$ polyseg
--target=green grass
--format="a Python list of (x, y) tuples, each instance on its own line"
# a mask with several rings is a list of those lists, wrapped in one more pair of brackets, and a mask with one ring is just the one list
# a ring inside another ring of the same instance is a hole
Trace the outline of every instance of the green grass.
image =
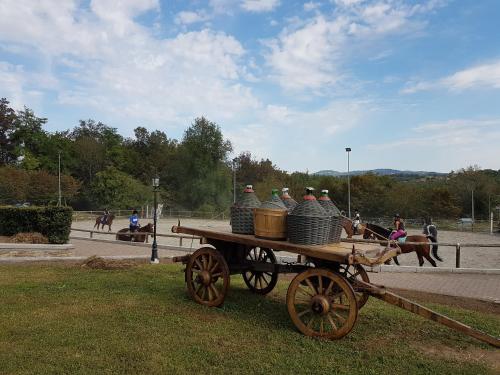
[[(463, 335), (376, 300), (371, 299), (361, 312), (354, 330), (340, 341), (327, 341), (308, 338), (298, 333), (289, 318), (283, 302), (287, 285), (285, 281), (268, 297), (255, 296), (246, 290), (240, 276), (233, 276), (231, 289), (223, 308), (208, 308), (195, 304), (186, 294), (181, 267), (175, 265), (143, 266), (127, 270), (108, 271), (83, 269), (76, 267), (26, 265), (22, 266), (0, 266), (0, 374), (118, 374), (213, 373), (277, 374), (300, 373), (331, 374), (482, 374), (494, 372), (483, 358), (496, 354), (493, 349)], [(437, 305), (432, 306), (438, 310), (495, 335), (500, 335), (500, 318), (496, 316)]]

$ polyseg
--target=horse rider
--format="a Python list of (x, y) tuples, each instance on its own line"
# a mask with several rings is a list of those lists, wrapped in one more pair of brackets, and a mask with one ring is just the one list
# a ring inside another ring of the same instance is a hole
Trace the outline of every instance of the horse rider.
[(107, 224), (108, 220), (110, 214), (108, 209), (106, 207), (104, 210), (104, 213), (101, 219), (101, 224)]
[(404, 222), (399, 214), (395, 214), (394, 217), (394, 224), (395, 230), (391, 233), (390, 238), (392, 240), (396, 240), (399, 238), (404, 237), (408, 234), (405, 230), (405, 226)]
[(357, 209), (355, 211), (354, 218), (352, 222), (352, 224), (353, 234), (357, 234), (357, 231), (359, 226), (361, 222), (360, 215)]
[(131, 216), (129, 218), (129, 228), (130, 232), (136, 232), (140, 226), (139, 223), (138, 211), (137, 210), (133, 210), (133, 212)]

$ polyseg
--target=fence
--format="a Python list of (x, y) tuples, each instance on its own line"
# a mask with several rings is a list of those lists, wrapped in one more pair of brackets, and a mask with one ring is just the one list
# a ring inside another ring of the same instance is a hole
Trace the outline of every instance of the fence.
[[(153, 232), (136, 232), (132, 233), (126, 232), (106, 232), (94, 230), (88, 230), (75, 228), (71, 228), (71, 231), (89, 233), (89, 238), (93, 238), (94, 233), (98, 234), (113, 235), (118, 235), (116, 234), (125, 235), (129, 235), (133, 237), (146, 235), (146, 239), (145, 242), (148, 243), (149, 235), (153, 235)], [(202, 237), (184, 235), (170, 234), (164, 234), (156, 233), (156, 237), (174, 238), (179, 239), (179, 246), (183, 247), (183, 239), (195, 240), (199, 240), (201, 244)]]
[[(173, 209), (164, 207), (158, 218), (194, 218), (214, 220), (228, 220), (230, 216), (229, 211), (215, 212), (194, 211)], [(73, 211), (73, 221), (84, 220), (95, 220), (97, 216), (103, 215), (103, 210), (92, 210), (88, 211)], [(120, 218), (130, 217), (132, 209), (116, 209), (110, 211), (115, 217)], [(146, 207), (139, 212), (140, 218), (153, 218), (153, 209)]]

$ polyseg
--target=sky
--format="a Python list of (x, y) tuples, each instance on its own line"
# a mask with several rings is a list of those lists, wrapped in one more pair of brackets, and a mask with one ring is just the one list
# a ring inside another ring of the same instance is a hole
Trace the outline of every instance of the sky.
[(171, 138), (181, 139), (184, 131), (196, 117), (204, 116), (219, 125), (225, 137), (231, 140), (235, 154), (249, 150), (256, 158), (270, 158), (279, 168), (289, 171), (347, 170), (346, 147), (350, 147), (350, 170), (385, 168), (447, 172), (472, 165), (500, 170), (500, 0), (446, 0), (328, 0), (322, 1), (266, 0), (85, 0), (0, 0), (0, 97), (6, 97), (15, 109), (32, 108), (38, 116), (49, 118), (46, 130), (55, 131), (73, 128), (80, 119), (94, 119), (116, 128), (123, 136), (132, 136), (136, 126), (162, 130)]

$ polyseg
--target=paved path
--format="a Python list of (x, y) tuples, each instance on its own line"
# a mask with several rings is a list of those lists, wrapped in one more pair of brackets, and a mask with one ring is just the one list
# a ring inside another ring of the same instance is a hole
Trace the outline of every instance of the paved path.
[(369, 273), (370, 280), (374, 283), (396, 288), (426, 292), (452, 296), (472, 298), (490, 301), (495, 301), (500, 303), (500, 275), (492, 274), (462, 274), (442, 273), (436, 274), (414, 273)]

